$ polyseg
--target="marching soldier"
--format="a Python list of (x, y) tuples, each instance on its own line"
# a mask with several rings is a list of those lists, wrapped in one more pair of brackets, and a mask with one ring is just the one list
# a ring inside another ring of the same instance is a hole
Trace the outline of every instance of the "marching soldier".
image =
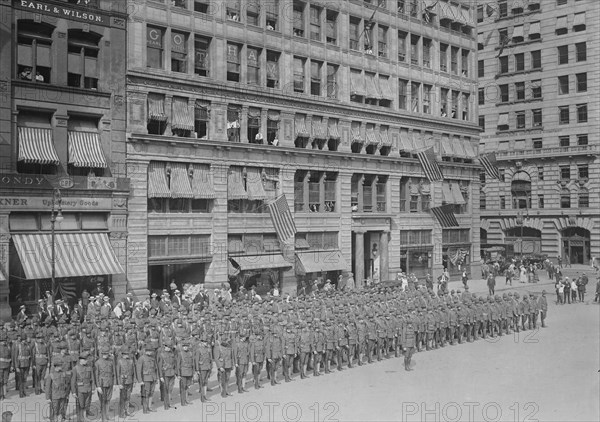
[(415, 346), (416, 338), (415, 334), (416, 330), (411, 319), (406, 324), (403, 331), (402, 336), (402, 344), (404, 348), (405, 354), (404, 361), (405, 371), (412, 371), (412, 368), (410, 367), (412, 356)]
[(313, 376), (320, 376), (320, 366), (325, 357), (326, 339), (325, 334), (323, 330), (325, 324), (316, 317), (314, 330), (315, 330), (314, 338), (314, 342), (312, 347), (313, 355)]
[(131, 395), (134, 384), (137, 379), (137, 373), (135, 369), (135, 364), (131, 356), (130, 348), (123, 348), (116, 365), (116, 380), (119, 384), (120, 389), (119, 402), (119, 417), (124, 418), (131, 415), (129, 411)]
[(20, 398), (27, 397), (27, 395), (25, 391), (27, 379), (32, 360), (31, 351), (31, 346), (29, 343), (25, 334), (19, 334), (17, 343), (13, 345), (12, 355), (13, 353), (13, 367), (15, 370), (15, 380), (19, 390)]
[(231, 345), (231, 341), (227, 336), (223, 336), (219, 344), (216, 349), (215, 359), (220, 376), (221, 396), (224, 397), (231, 395), (228, 391), (229, 377), (230, 379), (231, 372), (235, 364), (235, 357)]
[(71, 391), (75, 399), (76, 405), (76, 412), (78, 422), (84, 421), (84, 410), (88, 417), (91, 416), (90, 409), (92, 396), (95, 386), (92, 366), (88, 364), (89, 352), (83, 351), (79, 356), (79, 361), (72, 370), (71, 385)]
[(283, 340), (281, 337), (281, 333), (279, 329), (274, 329), (269, 338), (266, 348), (266, 356), (269, 367), (268, 369), (269, 373), (270, 380), (272, 385), (278, 384), (276, 379), (277, 375), (277, 367), (283, 356), (284, 351), (283, 346)]

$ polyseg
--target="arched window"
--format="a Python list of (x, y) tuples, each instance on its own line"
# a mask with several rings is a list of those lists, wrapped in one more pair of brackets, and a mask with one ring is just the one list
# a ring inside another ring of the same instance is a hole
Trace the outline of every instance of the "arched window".
[(102, 35), (91, 32), (84, 32), (78, 29), (68, 30), (68, 75), (67, 82), (69, 86), (81, 88), (94, 89), (98, 89), (98, 63), (99, 43)]
[(523, 171), (517, 171), (513, 176), (511, 184), (511, 192), (513, 203), (513, 208), (518, 209), (531, 208), (531, 180), (529, 174)]
[(17, 69), (17, 75), (18, 79), (34, 82), (50, 83), (52, 65), (51, 60), (52, 34), (55, 28), (53, 26), (43, 23), (37, 23), (31, 20), (19, 20), (17, 27), (18, 34)]
[(568, 189), (564, 188), (561, 190), (560, 197), (560, 207), (563, 208), (570, 208), (571, 206), (571, 197), (570, 192)]

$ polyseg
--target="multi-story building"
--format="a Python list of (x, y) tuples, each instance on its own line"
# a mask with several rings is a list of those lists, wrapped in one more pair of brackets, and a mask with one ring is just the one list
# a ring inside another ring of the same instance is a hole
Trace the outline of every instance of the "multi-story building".
[(514, 1), (503, 1), (478, 7), (478, 28), (479, 124), (482, 130), (480, 148), (484, 153), (495, 152), (501, 180), (482, 177), (480, 202), (482, 243), (514, 245), (515, 255), (544, 254), (555, 260), (561, 255), (566, 262), (583, 264), (600, 255), (600, 138), (599, 114), (597, 97), (599, 93), (600, 2), (580, 0)]
[(38, 299), (55, 286), (56, 297), (73, 301), (84, 288), (93, 291), (101, 283), (105, 292), (111, 285), (116, 295), (124, 293), (126, 287), (125, 266), (126, 219), (129, 183), (125, 176), (125, 109), (126, 29), (127, 17), (123, 3), (102, 0), (89, 1), (30, 0), (0, 3), (1, 82), (0, 123), (2, 138), (0, 145), (0, 299), (1, 318), (7, 318), (23, 304), (35, 312)]
[[(130, 287), (140, 293), (165, 288), (173, 279), (179, 285), (203, 282), (216, 285), (229, 280), (237, 285), (281, 288), (294, 291), (315, 278), (344, 279), (352, 272), (356, 281), (394, 279), (399, 269), (422, 276), (440, 274), (444, 265), (455, 275), (479, 253), (479, 165), (475, 163), (479, 137), (474, 104), (476, 39), (475, 12), (469, 2), (423, 1), (346, 1), (316, 2), (292, 0), (210, 2), (206, 0), (155, 1), (130, 1), (132, 12), (128, 28), (127, 141), (127, 167), (133, 190), (129, 201), (127, 274)], [(298, 231), (294, 242), (280, 244), (267, 209), (267, 202), (285, 193)], [(445, 176), (444, 182), (428, 182), (415, 153), (425, 147), (433, 147)], [(452, 203), (460, 226), (442, 229), (429, 208)], [(470, 271), (478, 275), (478, 258)]]

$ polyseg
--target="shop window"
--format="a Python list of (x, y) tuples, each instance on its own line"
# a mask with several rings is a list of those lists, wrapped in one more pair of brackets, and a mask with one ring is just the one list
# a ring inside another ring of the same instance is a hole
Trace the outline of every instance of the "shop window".
[(195, 53), (194, 70), (196, 75), (203, 76), (209, 76), (210, 72), (209, 70), (210, 56), (210, 48), (211, 38), (195, 35), (195, 45), (194, 43)]
[(51, 79), (52, 35), (55, 28), (53, 26), (43, 23), (38, 23), (28, 20), (19, 20), (17, 24), (17, 75), (20, 80), (42, 83), (50, 83)]
[(147, 28), (147, 67), (151, 68), (160, 69), (164, 68), (164, 37), (165, 29), (149, 26)]

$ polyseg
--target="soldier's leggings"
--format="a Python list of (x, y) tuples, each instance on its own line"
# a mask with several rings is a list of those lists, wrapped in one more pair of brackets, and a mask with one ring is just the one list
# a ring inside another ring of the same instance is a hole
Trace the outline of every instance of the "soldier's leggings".
[(57, 417), (65, 415), (68, 401), (68, 397), (61, 399), (52, 399), (50, 407), (50, 413), (49, 417), (51, 422), (55, 422)]
[(368, 363), (372, 363), (373, 351), (376, 345), (376, 340), (374, 339), (369, 339), (367, 340), (366, 349)]
[(334, 351), (333, 349), (327, 349), (325, 352), (325, 358), (324, 363), (325, 373), (329, 373), (330, 371), (331, 360), (333, 355)]
[(44, 388), (44, 383), (46, 376), (47, 364), (41, 365), (37, 364), (33, 372), (33, 379), (35, 391), (35, 394), (41, 394)]
[(25, 395), (25, 391), (28, 373), (29, 371), (29, 367), (18, 367), (16, 373), (16, 377), (18, 377), (18, 387), (20, 393), (20, 397), (26, 396)]
[(277, 373), (277, 369), (280, 359), (281, 358), (273, 358), (269, 364), (269, 370), (271, 385), (275, 385), (276, 381)]
[(290, 381), (290, 372), (292, 368), (294, 357), (294, 355), (286, 354), (283, 356), (282, 363), (282, 367), (284, 378), (286, 381)]
[(125, 417), (129, 410), (129, 406), (131, 398), (131, 393), (133, 388), (133, 384), (125, 384), (120, 388), (119, 405), (119, 413), (120, 417)]
[(526, 316), (528, 315), (523, 315), (521, 316), (522, 330), (526, 330), (527, 329), (526, 325), (528, 317)]
[(261, 388), (260, 387), (259, 380), (263, 365), (263, 362), (255, 362), (257, 363), (253, 364), (252, 369), (253, 376), (255, 389)]
[(221, 396), (226, 397), (228, 393), (228, 386), (232, 368), (223, 368), (223, 371), (219, 371), (220, 373)]
[(317, 376), (320, 372), (320, 363), (322, 359), (323, 352), (321, 351), (317, 351), (317, 353), (313, 353), (314, 356), (313, 361), (313, 376)]
[(101, 387), (102, 393), (98, 393), (99, 400), (100, 404), (102, 420), (104, 421), (108, 420), (108, 407), (112, 397), (113, 386), (110, 387)]
[(310, 354), (309, 352), (300, 352), (299, 358), (301, 379), (306, 377), (306, 368), (309, 360)]
[(348, 367), (353, 367), (353, 361), (356, 355), (357, 348), (357, 344), (349, 344), (348, 349)]
[(90, 408), (92, 396), (92, 392), (77, 392), (76, 407), (77, 420), (81, 422), (85, 421), (84, 415), (84, 411), (86, 413), (90, 411)]
[(238, 388), (238, 392), (242, 392), (245, 387), (245, 379), (248, 369), (248, 365), (247, 363), (245, 364), (239, 364), (237, 368), (236, 369), (236, 383)]
[(179, 382), (180, 396), (181, 404), (182, 406), (186, 404), (187, 404), (187, 399), (188, 389), (189, 387), (192, 383), (192, 377), (190, 376), (180, 376)]

